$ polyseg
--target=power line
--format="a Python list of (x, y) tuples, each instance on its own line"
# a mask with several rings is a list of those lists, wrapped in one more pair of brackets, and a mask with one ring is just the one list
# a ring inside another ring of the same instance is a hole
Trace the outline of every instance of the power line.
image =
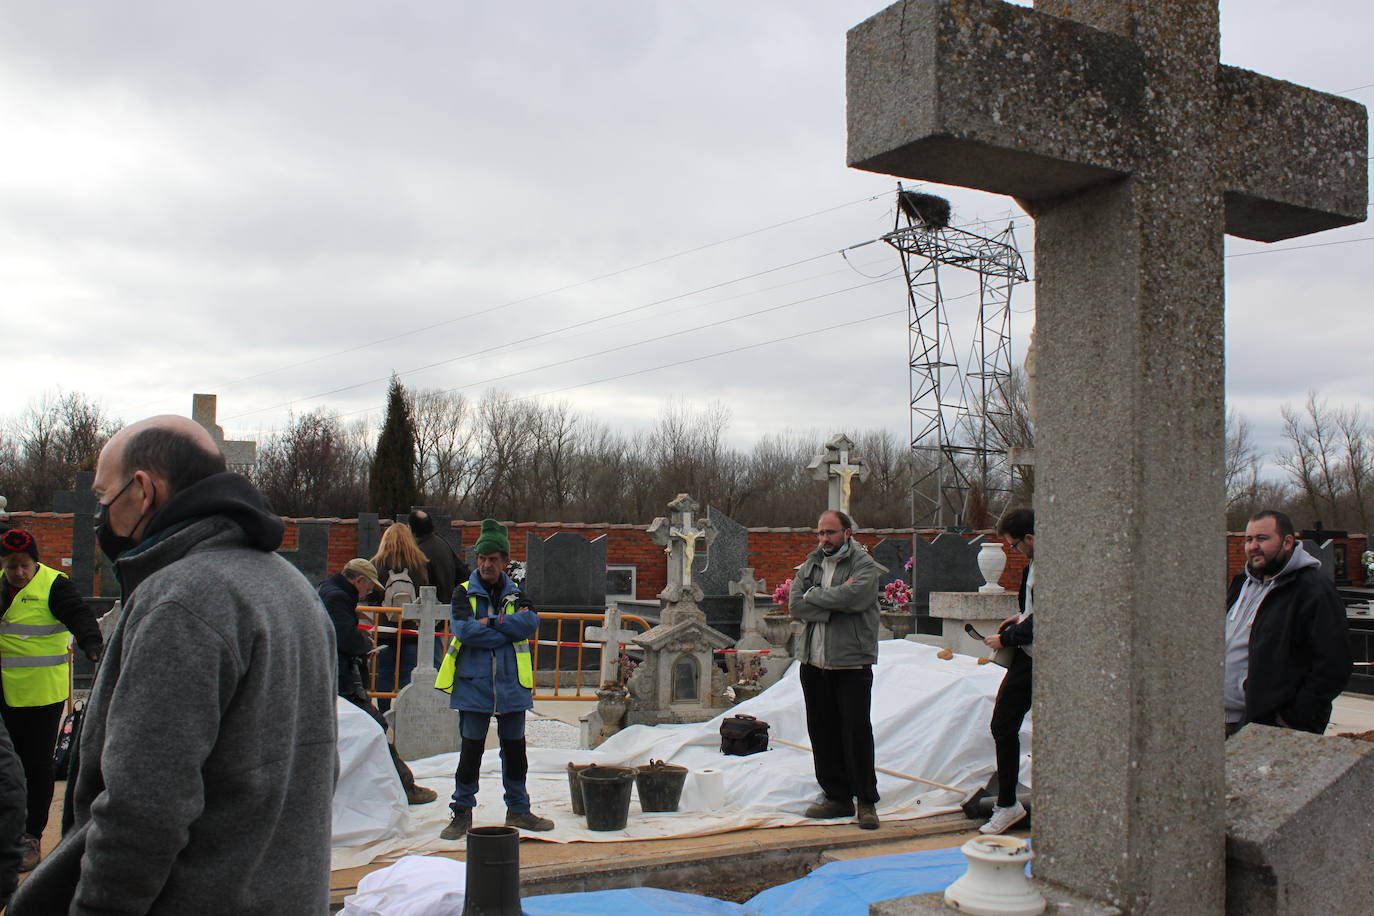
[(548, 290), (475, 311), (327, 354), (266, 370), (219, 384), (215, 390), (222, 390), (268, 375), (300, 367), (435, 329), (457, 322), (574, 289), (706, 250), (859, 204), (886, 197), (883, 193), (837, 205), (712, 242), (697, 246)]
[(1270, 248), (1249, 252), (1237, 253), (1225, 255), (1226, 258), (1235, 258), (1297, 250), (1370, 241), (1374, 240), (1374, 236), (1350, 239), (1346, 239), (1305, 245), (1287, 246), (1279, 248)]

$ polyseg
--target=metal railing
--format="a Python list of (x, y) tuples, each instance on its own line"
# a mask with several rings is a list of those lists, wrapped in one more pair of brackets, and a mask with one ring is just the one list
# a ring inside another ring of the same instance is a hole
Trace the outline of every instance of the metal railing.
[[(540, 628), (532, 647), (532, 662), (536, 673), (534, 700), (595, 700), (598, 687), (602, 644), (585, 640), (585, 627), (604, 625), (604, 615), (593, 613), (539, 612)], [(369, 695), (376, 699), (393, 699), (399, 694), (401, 671), (412, 658), (410, 648), (418, 639), (417, 628), (403, 627), (400, 607), (358, 606), (359, 616), (369, 618), (381, 652), (389, 653), (394, 663), (388, 664), (374, 652), (368, 663)], [(449, 620), (436, 621), (435, 648), (436, 668), (450, 637)], [(644, 618), (622, 614), (620, 626), (646, 632), (651, 626)], [(384, 673), (379, 683), (379, 667)]]

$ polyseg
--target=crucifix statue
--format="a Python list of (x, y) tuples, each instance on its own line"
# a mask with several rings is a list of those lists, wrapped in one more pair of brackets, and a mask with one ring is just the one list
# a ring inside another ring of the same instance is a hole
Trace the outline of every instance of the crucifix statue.
[(729, 594), (742, 596), (741, 627), (741, 636), (735, 648), (753, 650), (769, 648), (770, 644), (758, 631), (759, 621), (755, 602), (757, 593), (766, 590), (766, 581), (761, 578), (755, 579), (753, 568), (740, 569), (740, 578), (729, 583)]
[(816, 456), (808, 466), (814, 479), (828, 481), (828, 498), (827, 509), (850, 513), (853, 480), (857, 476), (860, 481), (866, 480), (871, 471), (863, 458), (851, 455), (855, 444), (844, 434), (838, 434), (825, 445), (825, 452)]
[(697, 502), (686, 493), (677, 495), (668, 505), (670, 516), (656, 518), (647, 530), (654, 542), (664, 547), (668, 556), (667, 569), (667, 587), (658, 595), (670, 605), (683, 603), (692, 604), (704, 597), (701, 588), (692, 581), (692, 566), (698, 539), (704, 539), (708, 548), (717, 533), (714, 523), (709, 519), (696, 520)]
[[(1273, 242), (1362, 221), (1367, 217), (1367, 116), (1362, 104), (1220, 64), (1218, 0), (1036, 0), (1033, 9), (994, 0), (904, 0), (849, 31), (847, 67), (848, 162), (861, 169), (1010, 195), (1035, 218), (1038, 524), (1035, 704), (1036, 875), (1132, 912), (1218, 914), (1224, 910), (1225, 811), (1221, 685), (1224, 542), (1224, 350), (1223, 235)], [(1088, 530), (1114, 533), (1086, 552), (1079, 539)], [(1111, 799), (1109, 815), (1081, 804), (1082, 798)]]

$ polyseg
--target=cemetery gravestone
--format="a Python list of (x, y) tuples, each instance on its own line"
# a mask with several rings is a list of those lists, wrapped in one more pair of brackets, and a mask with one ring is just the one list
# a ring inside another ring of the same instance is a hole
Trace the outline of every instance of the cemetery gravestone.
[(712, 507), (707, 508), (707, 519), (716, 531), (706, 550), (696, 554), (693, 570), (693, 579), (701, 588), (702, 596), (698, 603), (709, 625), (729, 635), (736, 636), (740, 634), (742, 608), (741, 599), (731, 586), (748, 564), (748, 530), (724, 513)]
[[(1366, 219), (1367, 121), (1360, 104), (1218, 64), (1219, 30), (1216, 0), (1037, 0), (1034, 11), (993, 0), (907, 0), (851, 29), (848, 47), (849, 162), (859, 168), (1016, 196), (1036, 218), (1038, 555), (1036, 711), (1037, 875), (1134, 913), (1221, 913), (1223, 897), (1223, 745), (1217, 723), (1222, 621), (1199, 627), (1196, 609), (1223, 605), (1223, 233), (1272, 242)], [(1080, 540), (1086, 531), (1113, 532), (1088, 546)], [(1109, 800), (1108, 810), (1078, 802), (1085, 797)]]
[(404, 760), (413, 760), (453, 751), (458, 747), (458, 715), (449, 706), (449, 695), (435, 689), (436, 672), (431, 651), (424, 651), (423, 647), (434, 646), (437, 622), (449, 619), (449, 606), (437, 603), (434, 586), (420, 587), (419, 601), (403, 606), (402, 617), (419, 620), (418, 644), (421, 648), (409, 683), (401, 689), (386, 716), (393, 730), (395, 749)]
[(380, 519), (378, 513), (359, 513), (357, 517), (357, 529), (356, 556), (364, 558), (371, 558), (376, 554), (380, 544), (381, 534)]
[(571, 532), (558, 532), (543, 541), (532, 533), (526, 536), (526, 573), (523, 590), (539, 611), (598, 612), (606, 608), (605, 590), (608, 540), (604, 534), (592, 540)]
[(290, 550), (281, 550), (275, 551), (294, 566), (314, 585), (318, 586), (330, 573), (328, 566), (328, 543), (330, 523), (324, 520), (301, 520), (296, 522), (297, 528), (297, 548)]
[(937, 636), (943, 635), (943, 623), (930, 615), (930, 593), (935, 592), (975, 592), (985, 582), (977, 563), (981, 540), (968, 541), (956, 532), (942, 532), (930, 543), (918, 535), (913, 535), (914, 555), (912, 573), (912, 606), (916, 619), (916, 633)]
[(67, 571), (71, 581), (81, 596), (88, 597), (95, 595), (95, 570), (98, 561), (94, 517), (98, 509), (98, 501), (91, 487), (95, 473), (87, 471), (76, 472), (74, 490), (57, 492), (53, 496), (53, 508), (55, 512), (73, 514), (72, 533), (71, 566)]
[(824, 453), (815, 457), (808, 467), (815, 479), (827, 481), (827, 510), (836, 510), (850, 513), (853, 481), (856, 476), (861, 482), (867, 479), (871, 471), (864, 459), (852, 455), (854, 444), (845, 434), (838, 434), (826, 444)]

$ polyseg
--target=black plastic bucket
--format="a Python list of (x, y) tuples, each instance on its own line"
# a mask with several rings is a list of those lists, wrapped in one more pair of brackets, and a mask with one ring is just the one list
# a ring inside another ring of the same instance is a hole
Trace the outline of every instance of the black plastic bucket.
[(466, 888), (463, 916), (521, 916), (519, 869), (519, 831), (514, 827), (470, 827), (466, 840)]
[(588, 829), (595, 831), (609, 831), (622, 830), (626, 827), (636, 772), (635, 768), (593, 766), (582, 770), (579, 777)]
[(572, 810), (575, 815), (583, 815), (585, 811), (579, 776), (578, 775), (594, 764), (575, 764), (570, 761), (567, 765), (567, 770)]
[(647, 812), (678, 812), (680, 798), (688, 771), (685, 767), (654, 761), (650, 765), (637, 768), (636, 785), (642, 811)]

